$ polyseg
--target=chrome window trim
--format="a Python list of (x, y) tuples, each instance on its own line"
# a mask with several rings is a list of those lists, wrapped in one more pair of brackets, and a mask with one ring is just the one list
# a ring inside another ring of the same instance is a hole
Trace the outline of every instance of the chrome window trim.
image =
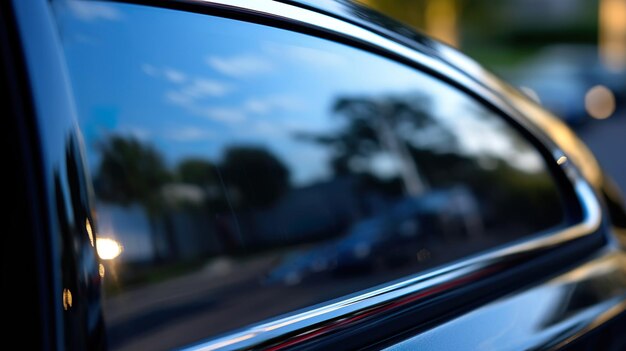
[[(583, 348), (576, 340), (590, 334), (595, 328), (612, 325), (610, 320), (617, 317), (626, 310), (626, 286), (624, 278), (626, 274), (626, 256), (623, 251), (616, 251), (609, 248), (599, 251), (584, 262), (544, 282), (488, 302), (480, 308), (444, 321), (436, 327), (404, 337), (395, 343), (380, 348), (385, 351), (402, 351), (419, 349), (424, 345), (428, 345), (428, 349), (437, 350), (457, 349), (461, 344), (465, 350), (478, 350), (500, 348), (510, 350), (560, 350), (573, 346), (573, 350), (586, 349), (618, 350), (607, 345), (597, 345), (593, 348)], [(550, 303), (547, 308), (528, 308), (529, 297), (548, 300), (556, 291), (562, 291), (565, 296)], [(517, 309), (513, 323), (494, 323), (484, 328), (476, 328), (477, 323), (497, 319), (497, 313), (508, 313)], [(580, 298), (567, 298), (585, 294), (589, 296), (583, 303)], [(599, 282), (611, 281), (608, 286)], [(549, 324), (536, 321), (550, 320)], [(466, 331), (475, 329), (476, 333)], [(475, 337), (478, 332), (482, 337)], [(560, 307), (554, 310), (555, 304)]]
[(291, 335), (322, 327), (325, 322), (353, 316), (357, 313), (385, 303), (420, 293), (439, 286), (443, 283), (462, 279), (481, 272), (498, 263), (505, 262), (513, 256), (556, 246), (594, 232), (600, 225), (602, 218), (600, 205), (591, 187), (584, 180), (578, 179), (575, 185), (575, 191), (583, 203), (584, 220), (576, 225), (556, 232), (546, 233), (534, 239), (490, 252), (426, 273), (418, 274), (405, 280), (336, 302), (269, 322), (250, 327), (241, 331), (196, 345), (184, 348), (191, 351), (230, 350), (248, 349), (265, 344), (284, 335)]
[[(483, 253), (426, 273), (420, 273), (399, 281), (323, 305), (297, 311), (291, 315), (245, 328), (226, 335), (183, 348), (185, 350), (233, 350), (248, 349), (271, 343), (285, 341), (284, 336), (292, 336), (329, 326), (335, 321), (344, 320), (387, 303), (439, 288), (445, 283), (457, 281), (479, 275), (497, 264), (510, 261), (513, 257), (551, 248), (594, 233), (599, 229), (603, 219), (600, 202), (592, 187), (571, 163), (563, 152), (532, 124), (519, 116), (518, 112), (492, 90), (437, 57), (417, 51), (367, 29), (331, 16), (293, 5), (269, 0), (175, 0), (171, 3), (193, 4), (267, 18), (316, 29), (342, 37), (400, 58), (417, 66), (431, 70), (464, 88), (474, 92), (528, 130), (551, 152), (553, 160), (563, 171), (573, 186), (583, 210), (583, 218), (581, 222), (568, 228), (542, 233), (522, 242)], [(143, 5), (152, 1), (138, 1)]]

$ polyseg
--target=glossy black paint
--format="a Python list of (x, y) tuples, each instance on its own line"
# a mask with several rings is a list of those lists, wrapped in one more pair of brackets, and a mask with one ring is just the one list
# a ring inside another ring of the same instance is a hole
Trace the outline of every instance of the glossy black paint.
[[(64, 77), (55, 77), (58, 79), (50, 79), (46, 72), (40, 71), (33, 62), (37, 60), (55, 58), (59, 52), (58, 47), (51, 50), (45, 45), (41, 45), (38, 38), (49, 38), (53, 44), (57, 39), (48, 37), (49, 33), (39, 37), (32, 34), (32, 29), (39, 27), (42, 23), (46, 24), (45, 29), (49, 30), (50, 14), (46, 12), (45, 4), (30, 17), (26, 16), (23, 7), (20, 22), (22, 26), (30, 24), (29, 29), (23, 29), (23, 40), (29, 43), (25, 51), (29, 60), (29, 72), (32, 78), (34, 89), (34, 98), (39, 108), (38, 113), (39, 119), (48, 113), (54, 113), (54, 117), (40, 123), (47, 128), (38, 128), (37, 134), (41, 133), (44, 146), (40, 150), (43, 157), (42, 166), (45, 179), (40, 183), (50, 190), (40, 193), (49, 205), (42, 210), (42, 214), (51, 213), (51, 218), (49, 223), (50, 237), (58, 243), (51, 245), (52, 250), (52, 280), (58, 281), (57, 288), (65, 284), (80, 291), (76, 313), (66, 315), (64, 322), (57, 319), (53, 324), (59, 329), (59, 341), (64, 333), (68, 339), (64, 342), (85, 348), (84, 339), (98, 342), (99, 338), (91, 339), (94, 331), (100, 331), (102, 327), (80, 329), (89, 324), (84, 320), (85, 315), (93, 315), (83, 302), (84, 292), (97, 285), (86, 283), (80, 277), (76, 277), (77, 267), (86, 263), (94, 262), (86, 252), (81, 259), (81, 253), (66, 244), (64, 253), (66, 258), (61, 259), (60, 250), (63, 240), (69, 243), (77, 239), (86, 250), (94, 250), (84, 245), (86, 230), (81, 230), (79, 223), (75, 220), (89, 219), (88, 204), (84, 203), (83, 195), (88, 189), (76, 182), (77, 186), (70, 185), (67, 179), (79, 179), (83, 176), (74, 172), (82, 173), (79, 167), (70, 165), (75, 161), (76, 152), (68, 151), (76, 148), (75, 139), (72, 135), (77, 131), (72, 125), (73, 121), (63, 116), (71, 116), (71, 111), (55, 105), (60, 101), (67, 107), (69, 94), (64, 90)], [(548, 260), (544, 255), (543, 260), (529, 260), (525, 267), (530, 269), (522, 270), (527, 278), (517, 282), (515, 286), (522, 287), (521, 283), (540, 286), (547, 283), (537, 281), (537, 276), (545, 277), (550, 270), (545, 267), (563, 271), (575, 266), (580, 261), (572, 260), (572, 257), (584, 257), (584, 252), (591, 252), (590, 248), (598, 245), (596, 240), (594, 243), (578, 243), (578, 251), (570, 252), (566, 255), (566, 249), (557, 248)], [(511, 291), (511, 287), (501, 286), (494, 289), (494, 280), (472, 283), (464, 282), (469, 290), (457, 290), (442, 301), (450, 302), (462, 296), (466, 298), (465, 310), (462, 306), (449, 305), (453, 309), (441, 314), (454, 316), (466, 312), (468, 308), (478, 307), (494, 297)], [(583, 275), (574, 275), (573, 281), (567, 285), (567, 289), (580, 285), (582, 290), (599, 291), (583, 287), (590, 279), (596, 281), (598, 276), (611, 277), (621, 277), (620, 273), (608, 273), (611, 272), (620, 272), (616, 265), (621, 259), (610, 258), (612, 264), (607, 271), (599, 270), (600, 273), (594, 273), (593, 278)], [(368, 337), (377, 336), (379, 340), (391, 337), (394, 344), (402, 334), (398, 329), (399, 325), (385, 325), (383, 316), (368, 321), (368, 325), (372, 327), (384, 325), (385, 331)], [(59, 316), (63, 316), (62, 307), (62, 290), (55, 288), (50, 292), (54, 299), (51, 304)], [(334, 341), (359, 340), (367, 343), (367, 337), (348, 326), (344, 334), (344, 339), (339, 338)], [(499, 311), (509, 312), (517, 308), (524, 308), (528, 305), (521, 299), (513, 298), (501, 305), (506, 307)], [(597, 293), (592, 301), (587, 301), (583, 306), (592, 306), (600, 304), (605, 300), (614, 295)], [(425, 320), (423, 325), (445, 334), (446, 330), (454, 330), (445, 325), (429, 325)], [(332, 337), (325, 336), (314, 340), (308, 346), (315, 346), (317, 342), (328, 342), (327, 346), (335, 345)], [(608, 279), (612, 292), (621, 291), (620, 279)], [(422, 312), (429, 307), (435, 312), (437, 303), (441, 299), (431, 299), (429, 304), (421, 304)], [(535, 341), (533, 347), (548, 346), (538, 338), (533, 338), (533, 334), (529, 334), (529, 339)], [(602, 233), (608, 237), (613, 236), (608, 221), (602, 228)], [(42, 62), (37, 62), (46, 69), (56, 72), (62, 72), (58, 65), (51, 67), (46, 65)], [(62, 96), (51, 100), (45, 97), (52, 91), (60, 92)], [(467, 329), (461, 328), (459, 332), (462, 340), (470, 335)], [(54, 272), (60, 272), (61, 265), (67, 274), (63, 279), (60, 274), (54, 278)], [(567, 319), (568, 313), (557, 314), (557, 321), (563, 321)], [(589, 318), (584, 321), (590, 327), (596, 327), (592, 322), (599, 319)], [(565, 308), (574, 311), (579, 311), (580, 307), (575, 305)], [(481, 308), (474, 308), (474, 315), (484, 313)], [(408, 320), (413, 319), (409, 316), (416, 310), (406, 309)], [(70, 211), (58, 211), (57, 206), (65, 206)], [(60, 128), (55, 128), (54, 123), (58, 123), (59, 119), (63, 121)], [(520, 271), (507, 271), (509, 278)], [(36, 43), (44, 51), (38, 51), (33, 47)], [(415, 344), (422, 347), (429, 347), (427, 343), (421, 343)], [(406, 328), (411, 322), (406, 322), (400, 326)], [(608, 255), (612, 257), (619, 256), (619, 252)], [(58, 349), (64, 348), (62, 344), (56, 343)], [(616, 251), (615, 246), (610, 246), (609, 250)], [(484, 294), (486, 288), (493, 294)], [(307, 342), (300, 345), (307, 348)], [(550, 286), (546, 284), (546, 290), (550, 290)], [(49, 110), (43, 107), (56, 107)], [(72, 219), (72, 213), (78, 217)], [(589, 265), (596, 265), (593, 260)], [(501, 283), (507, 281), (502, 277)], [(73, 330), (71, 333), (61, 331)], [(616, 210), (619, 216), (619, 205)], [(602, 325), (606, 325), (611, 321), (607, 321)], [(571, 334), (577, 338), (579, 334)], [(564, 260), (558, 261), (559, 256)], [(500, 276), (493, 276), (496, 280)], [(575, 267), (572, 272), (577, 272)], [(61, 87), (55, 85), (61, 83)]]
[[(473, 350), (482, 349), (516, 350), (529, 349), (556, 349), (566, 346), (573, 348), (577, 346), (575, 340), (615, 318), (617, 324), (626, 304), (626, 257), (621, 253), (604, 253), (575, 268), (568, 272), (548, 280), (537, 286), (530, 287), (519, 292), (503, 297), (443, 323), (437, 327), (419, 332), (414, 336), (386, 348), (390, 351), (414, 350), (424, 345), (437, 350), (469, 349)], [(603, 350), (620, 350), (626, 347), (626, 339), (615, 333), (612, 339), (597, 340), (594, 349)], [(619, 325), (614, 326), (619, 331)]]
[[(7, 199), (10, 206), (3, 213), (6, 234), (3, 240), (2, 269), (2, 285), (12, 303), (7, 303), (3, 313), (3, 320), (8, 327), (5, 332), (7, 342), (19, 343), (29, 349), (46, 349), (55, 341), (54, 323), (48, 306), (53, 302), (49, 294), (43, 293), (49, 290), (50, 282), (45, 263), (48, 253), (44, 243), (47, 236), (41, 225), (41, 218), (45, 217), (46, 209), (41, 205), (39, 179), (41, 168), (38, 150), (39, 142), (33, 132), (35, 120), (31, 107), (30, 92), (23, 60), (22, 47), (19, 38), (11, 4), (6, 1), (0, 5), (0, 86), (3, 92), (0, 103), (4, 126), (2, 130), (2, 148), (6, 153), (3, 163), (5, 168), (4, 181), (12, 187)], [(33, 337), (26, 340), (19, 340), (14, 336), (19, 330), (31, 329)], [(32, 320), (23, 317), (30, 316)]]
[(37, 213), (33, 219), (39, 228), (32, 231), (37, 243), (45, 252), (39, 254), (38, 277), (44, 281), (37, 287), (43, 312), (42, 321), (47, 321), (50, 335), (43, 338), (44, 348), (73, 350), (102, 349), (105, 345), (101, 306), (101, 281), (93, 238), (88, 232), (86, 222), (94, 223), (90, 205), (89, 187), (82, 159), (81, 142), (74, 114), (74, 108), (56, 36), (51, 20), (50, 8), (43, 2), (30, 7), (25, 1), (13, 4), (14, 15), (18, 24), (18, 35), (23, 51), (27, 81), (19, 83), (30, 86), (29, 96), (23, 97), (32, 99), (29, 112), (20, 118), (34, 118), (25, 133), (33, 137), (28, 146), (33, 154), (26, 154), (26, 161), (34, 163), (28, 190), (36, 192), (29, 198), (34, 202)]

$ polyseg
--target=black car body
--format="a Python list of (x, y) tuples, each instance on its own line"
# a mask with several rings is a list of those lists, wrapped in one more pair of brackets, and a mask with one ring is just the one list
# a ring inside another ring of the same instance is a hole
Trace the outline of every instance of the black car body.
[[(7, 184), (13, 191), (4, 246), (3, 285), (10, 311), (4, 318), (14, 330), (28, 331), (29, 339), (12, 330), (4, 337), (26, 349), (179, 348), (200, 350), (231, 349), (625, 349), (626, 293), (626, 216), (621, 199), (588, 150), (569, 129), (543, 109), (458, 52), (349, 1), (143, 1), (111, 2), (35, 0), (4, 2), (1, 9), (3, 111), (8, 125), (4, 130)], [(290, 143), (281, 144), (283, 138), (263, 116), (279, 108), (301, 117), (318, 108), (317, 94), (334, 84), (345, 94), (332, 94), (331, 113), (323, 126), (306, 124), (317, 117), (284, 120)], [(237, 111), (188, 104), (209, 99), (219, 106), (231, 91), (269, 92), (274, 83), (305, 95), (304, 99), (241, 100)], [(153, 233), (135, 247), (120, 238), (125, 250), (117, 261), (96, 253), (97, 240), (127, 229)], [(154, 132), (176, 128), (188, 116), (208, 118), (215, 129), (172, 134), (163, 142)], [(190, 147), (183, 160), (172, 154), (182, 139), (214, 143), (226, 134), (220, 149)], [(168, 66), (178, 62), (189, 70), (196, 55), (211, 76), (202, 81)], [(281, 61), (259, 62), (258, 55), (264, 49), (277, 60), (292, 56), (295, 69)], [(136, 120), (150, 133), (132, 132), (124, 123), (152, 113), (154, 117)], [(177, 108), (175, 123), (161, 125), (160, 111)], [(184, 171), (208, 163), (217, 176)], [(162, 86), (166, 88), (168, 106), (149, 95)], [(172, 57), (172, 62), (133, 62), (137, 58)], [(264, 138), (237, 135), (254, 127)], [(308, 69), (313, 53), (323, 70)], [(256, 81), (243, 74), (276, 74)], [(131, 163), (115, 163), (135, 151)], [(232, 53), (241, 48), (247, 56), (238, 58)], [(216, 83), (229, 77), (230, 86)], [(299, 152), (315, 149), (311, 157)], [(410, 87), (398, 94), (394, 87)]]

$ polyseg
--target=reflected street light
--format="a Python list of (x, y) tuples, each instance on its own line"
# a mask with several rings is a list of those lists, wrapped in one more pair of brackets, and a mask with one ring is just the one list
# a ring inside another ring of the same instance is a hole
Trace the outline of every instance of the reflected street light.
[(117, 257), (121, 254), (123, 250), (123, 246), (117, 241), (111, 238), (96, 238), (96, 246), (97, 252), (99, 256), (102, 260), (111, 260)]

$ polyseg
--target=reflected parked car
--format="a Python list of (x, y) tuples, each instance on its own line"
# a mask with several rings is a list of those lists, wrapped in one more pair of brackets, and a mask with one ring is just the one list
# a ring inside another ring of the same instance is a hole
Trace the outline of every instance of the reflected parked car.
[(347, 229), (346, 233), (337, 239), (315, 245), (311, 248), (302, 251), (289, 253), (280, 264), (268, 273), (265, 283), (269, 284), (280, 283), (288, 285), (300, 284), (303, 280), (326, 274), (363, 274), (377, 270), (383, 270), (405, 266), (416, 260), (425, 264), (435, 256), (441, 261), (451, 254), (448, 245), (461, 237), (474, 237), (483, 235), (479, 205), (470, 192), (462, 187), (444, 190), (433, 190), (426, 194), (416, 197), (410, 197), (388, 205), (386, 210), (377, 216), (363, 219)]
[[(530, 90), (544, 107), (549, 110), (572, 126), (578, 126), (593, 118), (607, 118), (614, 115), (625, 108), (626, 94), (626, 71), (618, 72), (612, 71), (601, 63), (597, 47), (581, 45), (554, 45), (544, 49), (522, 64), (511, 76), (511, 80), (517, 85)], [(606, 93), (598, 97), (592, 94), (593, 88), (599, 86), (606, 88)], [(590, 100), (599, 99), (602, 104), (606, 106), (607, 111), (598, 107)]]

